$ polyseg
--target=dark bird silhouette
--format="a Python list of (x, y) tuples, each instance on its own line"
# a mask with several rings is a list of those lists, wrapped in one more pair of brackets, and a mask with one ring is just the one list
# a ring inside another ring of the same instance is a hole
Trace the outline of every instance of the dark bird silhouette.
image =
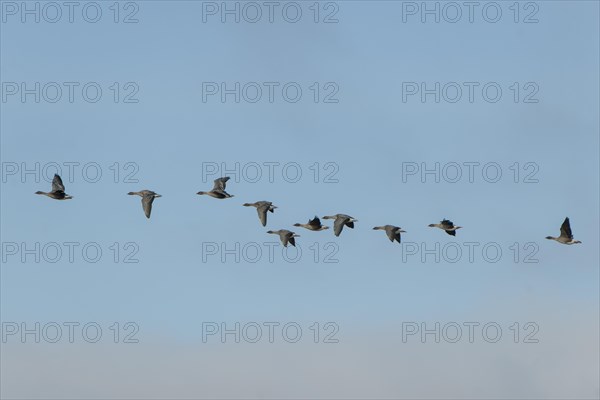
[(53, 178), (51, 190), (50, 192), (37, 191), (35, 194), (42, 195), (58, 200), (66, 200), (71, 199), (74, 197), (65, 193), (65, 188), (61, 178), (58, 174), (55, 174)]

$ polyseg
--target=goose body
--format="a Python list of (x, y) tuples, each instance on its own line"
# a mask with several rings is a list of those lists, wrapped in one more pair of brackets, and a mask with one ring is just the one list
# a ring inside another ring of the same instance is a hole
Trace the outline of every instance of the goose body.
[(225, 191), (226, 186), (226, 182), (231, 178), (229, 177), (222, 177), (214, 180), (213, 189), (207, 192), (201, 191), (197, 192), (198, 195), (207, 195), (218, 199), (222, 199), (234, 197)]
[(288, 230), (283, 229), (281, 230), (274, 231), (270, 230), (266, 232), (270, 234), (275, 234), (279, 235), (281, 241), (285, 248), (286, 246), (287, 248), (288, 243), (295, 247), (295, 237), (299, 237), (301, 235), (298, 235), (293, 232)]
[(266, 226), (267, 220), (267, 212), (274, 213), (274, 209), (278, 207), (272, 204), (272, 202), (266, 201), (259, 201), (254, 203), (244, 203), (243, 206), (250, 207), (256, 207), (259, 219), (262, 225), (262, 226)]
[(570, 222), (568, 217), (566, 217), (560, 229), (560, 236), (558, 237), (547, 236), (545, 239), (554, 240), (562, 244), (570, 245), (575, 244), (579, 244), (583, 242), (574, 239), (570, 226)]
[(354, 222), (357, 222), (358, 220), (348, 215), (344, 214), (336, 214), (331, 216), (324, 216), (323, 219), (334, 219), (334, 235), (338, 237), (341, 233), (344, 226), (354, 229)]
[(400, 233), (402, 233), (406, 232), (399, 227), (392, 225), (386, 225), (382, 226), (378, 226), (373, 228), (373, 230), (384, 230), (389, 240), (393, 242), (395, 240), (399, 243), (401, 243), (401, 237)]
[(456, 230), (463, 228), (459, 226), (455, 226), (450, 220), (444, 219), (438, 224), (430, 224), (427, 226), (431, 227), (435, 227), (439, 228), (443, 230), (448, 234), (454, 236), (456, 235)]
[(142, 206), (145, 214), (147, 218), (150, 218), (151, 213), (152, 209), (152, 204), (155, 198), (162, 197), (162, 195), (156, 193), (150, 190), (143, 190), (138, 192), (129, 192), (128, 195), (137, 195), (142, 197)]
[(309, 222), (305, 224), (297, 223), (293, 225), (297, 227), (302, 227), (309, 230), (314, 231), (320, 231), (325, 230), (330, 228), (327, 226), (322, 225), (320, 220), (316, 215), (314, 218), (308, 221)]
[(74, 197), (65, 193), (65, 188), (61, 178), (58, 174), (55, 174), (53, 178), (51, 190), (50, 192), (37, 191), (35, 194), (44, 195), (53, 199), (60, 200), (66, 200), (71, 199)]

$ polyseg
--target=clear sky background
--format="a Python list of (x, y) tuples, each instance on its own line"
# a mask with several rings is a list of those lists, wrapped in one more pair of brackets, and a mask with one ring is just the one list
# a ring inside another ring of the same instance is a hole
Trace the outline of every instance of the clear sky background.
[[(522, 23), (535, 8), (519, 2), (519, 23), (514, 23), (513, 2), (499, 2), (503, 14), (498, 23), (487, 23), (478, 7), (470, 24), (466, 6), (458, 23), (420, 21), (420, 14), (403, 17), (403, 2), (340, 1), (334, 23), (313, 23), (312, 2), (301, 4), (303, 15), (298, 23), (287, 23), (276, 8), (273, 22), (220, 22), (220, 14), (203, 19), (203, 3), (198, 1), (137, 1), (137, 23), (113, 23), (112, 2), (100, 2), (103, 14), (98, 24), (85, 22), (78, 7), (70, 24), (66, 12), (58, 23), (21, 21), (2, 0), (0, 69), (4, 100), (1, 104), (2, 220), (1, 321), (5, 323), (96, 322), (104, 329), (102, 339), (94, 345), (83, 340), (35, 343), (32, 337), (9, 336), (2, 346), (1, 396), (8, 398), (351, 398), (599, 398), (599, 372), (599, 6), (597, 1), (537, 1), (536, 23)], [(213, 176), (203, 179), (203, 162), (234, 164), (299, 163), (303, 176), (296, 184), (285, 181), (279, 168), (272, 183), (264, 176), (257, 182), (232, 175), (226, 190), (236, 197), (220, 201), (194, 193), (211, 188)], [(278, 240), (264, 232), (333, 213), (347, 213), (360, 221), (339, 236), (295, 228), (303, 254), (297, 263), (286, 262), (278, 245), (271, 263), (262, 244)], [(283, 340), (235, 343), (230, 335), (224, 344), (216, 335), (202, 342), (202, 322), (248, 323), (297, 322), (303, 329), (302, 339), (294, 345)], [(202, 82), (297, 82), (304, 91), (300, 102), (287, 103), (277, 88), (273, 104), (265, 96), (257, 104), (212, 96), (203, 103)], [(477, 330), (474, 343), (468, 343), (466, 327), (459, 343), (435, 342), (430, 334), (422, 344), (417, 334), (402, 342), (402, 323), (496, 322), (504, 330), (501, 341), (488, 344)], [(45, 177), (8, 175), (9, 168), (68, 162), (100, 164), (102, 179), (92, 184), (77, 167), (72, 177), (63, 166), (62, 177), (73, 200), (58, 202), (32, 193), (51, 188)], [(403, 162), (428, 165), (472, 162), (500, 164), (503, 175), (497, 183), (487, 183), (478, 167), (472, 184), (465, 175), (457, 184), (412, 175), (402, 181)], [(472, 104), (465, 95), (456, 103), (411, 97), (403, 103), (402, 82), (480, 82)], [(79, 82), (73, 103), (64, 97), (55, 103), (7, 95), (7, 83)], [(79, 242), (72, 264), (65, 253), (56, 264), (8, 254), (8, 243), (44, 246), (50, 243)], [(456, 263), (406, 255), (410, 243), (431, 248), (457, 242), (464, 251)], [(259, 243), (264, 253), (256, 263), (202, 253), (208, 242), (230, 249)], [(111, 324), (136, 322), (138, 344), (112, 343)], [(339, 343), (313, 343), (311, 324), (337, 323)], [(159, 192), (150, 221), (144, 217), (139, 200), (125, 193), (143, 188)], [(313, 102), (312, 83), (336, 82), (338, 103)], [(512, 323), (537, 323), (537, 343), (513, 343)], [(269, 199), (279, 207), (262, 228), (254, 211), (240, 204)], [(566, 215), (581, 246), (564, 246), (543, 237), (557, 234)], [(138, 263), (114, 262), (110, 245), (136, 242)], [(393, 244), (371, 227), (387, 223), (404, 227), (403, 245)], [(110, 85), (119, 81), (122, 101), (127, 81), (137, 84), (137, 103), (114, 102)], [(463, 227), (454, 238), (426, 226), (444, 217)], [(90, 104), (81, 97), (81, 86), (95, 81), (104, 89), (100, 101)], [(504, 90), (501, 100), (492, 104), (481, 97), (481, 86), (494, 81)], [(99, 263), (82, 259), (81, 246), (94, 241), (104, 250)], [(484, 260), (480, 248), (491, 242), (504, 251), (496, 264)], [(138, 184), (123, 182), (127, 161), (136, 164)], [(326, 162), (337, 165), (337, 183), (323, 183)], [(537, 84), (536, 103), (523, 103), (526, 82)], [(536, 183), (523, 183), (527, 162), (537, 164)], [(537, 263), (523, 263), (529, 241), (536, 250)], [(465, 242), (479, 243), (472, 263), (467, 257)], [(521, 83), (521, 101), (513, 102), (512, 83)], [(317, 161), (322, 171), (317, 184), (309, 167)], [(323, 262), (328, 249), (336, 249), (336, 263)], [(110, 166), (117, 161), (122, 171), (117, 184)], [(518, 183), (513, 182), (513, 163), (522, 168)], [(321, 19), (335, 8), (321, 4)], [(121, 6), (120, 20), (135, 9)], [(510, 245), (521, 247), (517, 263)], [(316, 263), (310, 245), (321, 249)]]

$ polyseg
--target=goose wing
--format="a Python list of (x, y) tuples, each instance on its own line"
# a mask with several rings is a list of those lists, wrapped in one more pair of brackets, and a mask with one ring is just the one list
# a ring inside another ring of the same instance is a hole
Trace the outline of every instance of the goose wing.
[(401, 243), (401, 235), (399, 231), (398, 230), (395, 234), (395, 238), (398, 243)]
[[(335, 219), (334, 224), (334, 232), (335, 236), (339, 236), (341, 233), (345, 224), (346, 224), (347, 220), (346, 218), (341, 218), (339, 217)], [(353, 227), (353, 226), (354, 225), (350, 226)]]
[(322, 225), (319, 218), (316, 215), (313, 219), (308, 221), (308, 224), (316, 228), (320, 228)]
[(58, 174), (55, 174), (52, 183), (52, 192), (56, 192), (60, 191), (64, 192), (65, 190), (65, 188), (61, 178)]
[(454, 225), (452, 221), (445, 219), (441, 221), (441, 225), (442, 225), (444, 229), (452, 228)]
[(293, 244), (291, 245), (295, 247), (295, 242), (294, 233), (288, 230), (281, 230), (279, 233), (282, 242), (285, 248), (286, 246), (287, 248), (288, 243)]
[(295, 238), (293, 236), (289, 236), (289, 238), (286, 238), (289, 242), (291, 245), (295, 247)]
[(262, 226), (266, 226), (267, 220), (267, 211), (269, 211), (270, 205), (268, 204), (261, 204), (261, 205), (257, 207), (257, 210), (258, 216), (261, 222)]
[(152, 209), (152, 204), (154, 200), (154, 195), (152, 194), (144, 194), (141, 201), (144, 212), (147, 218), (150, 218), (151, 213)]
[(570, 224), (569, 218), (567, 216), (561, 226), (560, 231), (561, 232), (560, 236), (565, 237), (569, 239), (572, 239), (573, 237), (571, 229)]
[(226, 188), (226, 182), (231, 178), (229, 177), (220, 177), (222, 178), (215, 179), (214, 182), (213, 191), (222, 191), (224, 192)]
[(385, 229), (387, 237), (388, 237), (390, 241), (398, 240), (399, 242), (399, 233), (397, 233), (397, 228), (393, 227), (386, 227)]
[(278, 233), (280, 237), (280, 240), (284, 247), (287, 247), (290, 236), (288, 231), (284, 230), (280, 230)]
[(230, 195), (224, 190), (213, 189), (211, 192), (220, 198), (224, 198), (233, 197)]

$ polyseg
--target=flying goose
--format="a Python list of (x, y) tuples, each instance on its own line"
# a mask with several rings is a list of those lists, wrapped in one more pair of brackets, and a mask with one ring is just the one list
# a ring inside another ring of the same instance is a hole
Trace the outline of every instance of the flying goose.
[(302, 227), (312, 231), (319, 231), (329, 229), (329, 227), (321, 224), (320, 220), (316, 215), (313, 219), (308, 221), (309, 222), (305, 224), (297, 223), (293, 225), (297, 227)]
[(293, 246), (295, 247), (295, 237), (299, 237), (301, 235), (298, 235), (293, 232), (288, 230), (283, 229), (281, 230), (274, 231), (270, 230), (266, 232), (270, 234), (275, 234), (279, 235), (281, 241), (285, 248), (286, 246), (287, 248), (288, 242)]
[(151, 213), (152, 209), (152, 204), (155, 198), (162, 197), (161, 195), (149, 190), (144, 190), (137, 192), (129, 192), (128, 195), (138, 195), (142, 197), (142, 206), (145, 214), (147, 218), (150, 218)]
[(580, 241), (574, 240), (570, 225), (569, 217), (566, 217), (560, 229), (560, 236), (558, 237), (547, 236), (546, 239), (554, 240), (560, 243), (568, 245), (583, 243)]
[(444, 219), (438, 224), (430, 224), (427, 226), (431, 227), (435, 227), (439, 228), (443, 230), (448, 234), (454, 236), (456, 235), (456, 230), (461, 228), (463, 228), (459, 226), (455, 226), (450, 220)]
[(57, 200), (64, 200), (71, 199), (74, 197), (65, 193), (65, 188), (62, 181), (61, 177), (56, 173), (53, 178), (51, 191), (49, 192), (38, 191), (34, 194), (44, 195)]
[(386, 233), (388, 238), (393, 242), (395, 240), (399, 243), (401, 243), (401, 237), (400, 233), (402, 233), (406, 232), (399, 227), (391, 225), (385, 225), (383, 226), (378, 226), (373, 228), (373, 230), (385, 230)]
[(214, 180), (214, 185), (212, 190), (207, 192), (201, 191), (197, 192), (198, 195), (207, 195), (218, 199), (222, 199), (234, 197), (225, 191), (226, 186), (226, 182), (231, 178), (229, 177), (222, 177)]
[(354, 222), (359, 221), (350, 216), (343, 214), (336, 214), (332, 216), (324, 216), (323, 219), (334, 219), (334, 232), (335, 236), (339, 236), (341, 233), (344, 225), (350, 228), (354, 229)]
[(274, 214), (274, 209), (278, 207), (272, 204), (272, 202), (266, 201), (259, 201), (254, 203), (245, 203), (242, 205), (247, 207), (252, 206), (257, 208), (258, 216), (261, 222), (262, 226), (266, 226), (267, 220), (267, 210)]

